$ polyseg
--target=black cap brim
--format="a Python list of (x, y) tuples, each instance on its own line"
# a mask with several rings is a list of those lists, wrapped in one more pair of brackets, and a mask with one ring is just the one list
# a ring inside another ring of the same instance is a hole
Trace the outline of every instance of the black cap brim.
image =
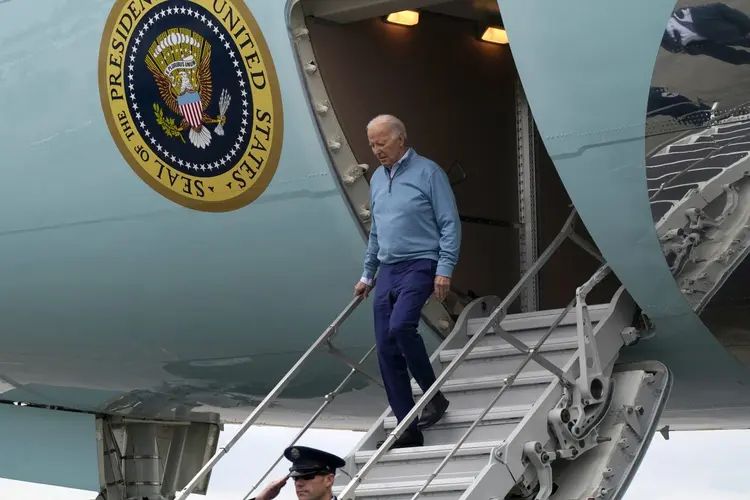
[(290, 478), (305, 476), (312, 474), (334, 474), (330, 470), (324, 469), (317, 468), (313, 469), (293, 470), (288, 474)]

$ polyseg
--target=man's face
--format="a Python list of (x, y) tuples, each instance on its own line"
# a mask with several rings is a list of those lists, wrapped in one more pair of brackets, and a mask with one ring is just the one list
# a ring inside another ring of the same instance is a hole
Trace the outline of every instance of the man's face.
[(299, 500), (319, 500), (324, 498), (332, 486), (334, 481), (334, 474), (325, 474), (312, 477), (305, 476), (294, 478), (295, 488), (297, 496)]
[(390, 166), (397, 162), (404, 155), (404, 139), (401, 134), (395, 133), (389, 128), (388, 124), (382, 123), (372, 126), (367, 132), (368, 138), (370, 146), (374, 154), (381, 164), (386, 166)]

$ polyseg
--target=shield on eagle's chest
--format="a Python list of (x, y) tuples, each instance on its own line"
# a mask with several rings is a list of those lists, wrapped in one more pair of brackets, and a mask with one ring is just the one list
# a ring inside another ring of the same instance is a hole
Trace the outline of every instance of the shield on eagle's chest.
[(178, 97), (178, 103), (180, 111), (190, 125), (195, 128), (201, 126), (203, 110), (199, 92), (188, 92)]

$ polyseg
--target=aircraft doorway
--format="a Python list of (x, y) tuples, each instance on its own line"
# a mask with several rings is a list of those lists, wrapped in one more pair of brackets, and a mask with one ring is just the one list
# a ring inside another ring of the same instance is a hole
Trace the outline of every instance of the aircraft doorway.
[[(379, 163), (370, 152), (365, 129), (370, 119), (380, 114), (394, 114), (406, 123), (409, 144), (419, 153), (439, 163), (449, 174), (462, 218), (462, 250), (453, 278), (457, 296), (506, 295), (519, 279), (524, 269), (556, 236), (570, 212), (570, 201), (538, 134), (525, 101), (509, 45), (481, 41), (485, 27), (502, 24), (496, 1), (443, 0), (427, 7), (421, 0), (416, 24), (402, 25), (387, 22), (387, 13), (410, 8), (414, 2), (388, 2), (301, 0), (292, 14), (292, 30), (311, 99), (323, 135), (356, 215), (366, 224), (369, 202), (368, 183), (354, 180), (361, 176), (368, 180)], [(576, 288), (590, 277), (600, 263), (568, 240), (541, 272), (533, 298), (519, 299), (511, 311), (565, 307)], [(605, 297), (591, 299), (608, 301), (615, 289), (613, 284), (598, 289)], [(590, 241), (582, 222), (577, 224), (579, 234)], [(369, 164), (367, 171), (355, 166)]]

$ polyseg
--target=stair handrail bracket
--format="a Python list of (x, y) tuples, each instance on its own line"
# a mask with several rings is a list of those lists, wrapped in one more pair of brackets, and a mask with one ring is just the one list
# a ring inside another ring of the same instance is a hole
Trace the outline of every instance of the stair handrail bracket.
[[(324, 349), (339, 358), (341, 353), (331, 342), (338, 332), (341, 326), (364, 300), (362, 296), (355, 296), (316, 340), (305, 352), (251, 413), (246, 418), (236, 433), (224, 446), (220, 446), (216, 452), (176, 496), (174, 500), (185, 500), (193, 491), (198, 484), (234, 446), (257, 420), (271, 405), (280, 395), (287, 386), (299, 373), (314, 352), (320, 349)], [(326, 396), (323, 404), (293, 441), (293, 444), (312, 425), (317, 418), (357, 371), (377, 383), (381, 383), (366, 371), (361, 365), (374, 350), (374, 346), (359, 362), (352, 361), (347, 358), (342, 358), (343, 362), (352, 369), (337, 388)]]
[[(527, 361), (531, 358), (557, 376), (563, 386), (572, 386), (575, 382), (553, 364), (537, 353), (537, 346), (533, 348), (504, 333), (500, 326), (507, 314), (508, 307), (518, 298), (522, 291), (539, 272), (562, 244), (574, 231), (574, 225), (577, 211), (573, 209), (560, 231), (553, 240), (500, 303), (487, 317), (481, 327), (464, 346), (451, 362), (440, 374), (437, 379), (415, 404), (411, 410), (389, 435), (381, 445), (337, 496), (341, 500), (356, 500), (355, 492), (366, 476), (374, 467), (424, 408), (487, 333), (493, 329), (507, 341), (521, 352), (527, 355)], [(509, 387), (515, 378), (515, 374), (507, 379), (503, 387)], [(419, 496), (419, 491), (413, 498)]]

